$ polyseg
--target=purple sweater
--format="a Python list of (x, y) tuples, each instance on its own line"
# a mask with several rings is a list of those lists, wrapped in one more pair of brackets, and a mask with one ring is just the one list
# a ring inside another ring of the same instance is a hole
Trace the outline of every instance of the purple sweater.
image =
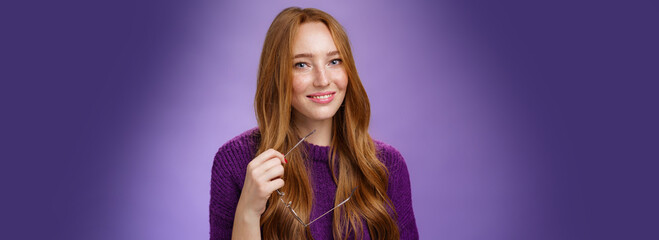
[[(260, 137), (257, 127), (245, 132), (226, 143), (220, 148), (215, 156), (212, 169), (210, 209), (210, 239), (230, 239), (232, 231), (235, 212), (244, 182), (247, 164), (254, 158)], [(401, 239), (418, 239), (418, 233), (412, 206), (409, 175), (405, 161), (401, 154), (393, 147), (378, 141), (374, 141), (379, 159), (385, 164), (389, 171), (388, 195), (392, 202), (398, 215), (397, 221)], [(328, 152), (331, 147), (314, 145), (306, 142), (298, 147), (306, 147), (308, 154), (307, 160), (311, 161), (310, 168), (314, 195), (310, 219), (314, 219), (333, 207), (336, 189), (336, 185), (332, 179), (328, 162)], [(332, 211), (309, 226), (312, 236), (316, 239), (333, 239), (332, 230)], [(370, 239), (366, 225), (364, 231), (364, 239)]]

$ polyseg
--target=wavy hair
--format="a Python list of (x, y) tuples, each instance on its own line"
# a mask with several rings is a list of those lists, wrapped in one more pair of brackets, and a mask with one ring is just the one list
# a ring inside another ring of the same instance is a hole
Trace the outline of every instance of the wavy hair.
[[(335, 204), (346, 198), (354, 187), (358, 186), (351, 200), (335, 210), (333, 220), (333, 235), (335, 239), (342, 239), (351, 235), (362, 236), (365, 222), (373, 239), (399, 239), (399, 233), (396, 221), (396, 212), (387, 194), (388, 172), (385, 165), (377, 159), (375, 146), (368, 132), (370, 117), (370, 104), (365, 90), (358, 76), (347, 35), (343, 28), (332, 16), (318, 9), (290, 7), (284, 10), (276, 16), (267, 32), (259, 64), (255, 100), (255, 111), (261, 136), (257, 155), (270, 148), (284, 152), (291, 148), (298, 140), (301, 135), (296, 129), (292, 116), (292, 81), (293, 57), (292, 49), (294, 37), (300, 25), (309, 22), (320, 22), (326, 25), (333, 38), (348, 77), (348, 83), (344, 102), (333, 117), (331, 147), (329, 164), (337, 190), (335, 198)], [(313, 193), (303, 158), (303, 148), (297, 148), (286, 158), (289, 160), (283, 177), (287, 182), (281, 190), (286, 193), (286, 198), (292, 200), (292, 206), (303, 220), (308, 222), (313, 200)], [(280, 239), (311, 238), (310, 230), (298, 223), (284, 205), (279, 203), (278, 195), (273, 193), (261, 218), (262, 238), (267, 239)]]

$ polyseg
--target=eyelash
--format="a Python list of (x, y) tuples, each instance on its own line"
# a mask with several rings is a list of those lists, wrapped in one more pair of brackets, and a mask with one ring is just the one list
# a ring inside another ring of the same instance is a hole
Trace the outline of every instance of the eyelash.
[(342, 60), (337, 58), (338, 59), (334, 59), (329, 62), (331, 63), (335, 61), (337, 61), (336, 65), (340, 64), (341, 62), (342, 64)]
[(294, 66), (299, 68), (303, 68), (303, 66), (300, 66), (303, 64), (308, 66), (308, 64), (303, 62), (297, 62), (299, 63), (295, 63)]
[[(305, 67), (300, 65), (304, 65), (303, 64), (308, 66), (310, 64), (308, 64), (304, 62), (298, 62), (294, 64), (294, 66), (299, 68), (303, 68)], [(335, 59), (334, 59), (329, 62), (334, 64), (332, 65), (337, 65), (341, 63), (342, 63), (342, 59), (337, 59), (339, 58)], [(332, 63), (336, 61), (338, 63)]]

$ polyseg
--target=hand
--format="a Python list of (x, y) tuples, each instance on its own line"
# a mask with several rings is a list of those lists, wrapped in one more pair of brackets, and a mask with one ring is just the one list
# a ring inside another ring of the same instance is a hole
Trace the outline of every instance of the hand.
[(284, 171), (283, 165), (286, 161), (283, 154), (273, 149), (268, 149), (253, 159), (247, 166), (245, 180), (236, 211), (237, 214), (241, 213), (245, 217), (259, 219), (265, 210), (267, 200), (271, 196), (272, 192), (284, 186), (284, 182), (282, 178)]

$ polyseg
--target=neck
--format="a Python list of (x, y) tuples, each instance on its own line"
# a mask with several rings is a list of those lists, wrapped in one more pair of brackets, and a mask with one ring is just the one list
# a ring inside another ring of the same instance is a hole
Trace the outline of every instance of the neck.
[(301, 137), (306, 135), (315, 129), (315, 133), (308, 137), (305, 141), (315, 145), (324, 146), (328, 146), (331, 144), (332, 130), (332, 118), (328, 119), (320, 120), (313, 120), (307, 119), (295, 118), (295, 122), (296, 126), (300, 132), (299, 133)]

